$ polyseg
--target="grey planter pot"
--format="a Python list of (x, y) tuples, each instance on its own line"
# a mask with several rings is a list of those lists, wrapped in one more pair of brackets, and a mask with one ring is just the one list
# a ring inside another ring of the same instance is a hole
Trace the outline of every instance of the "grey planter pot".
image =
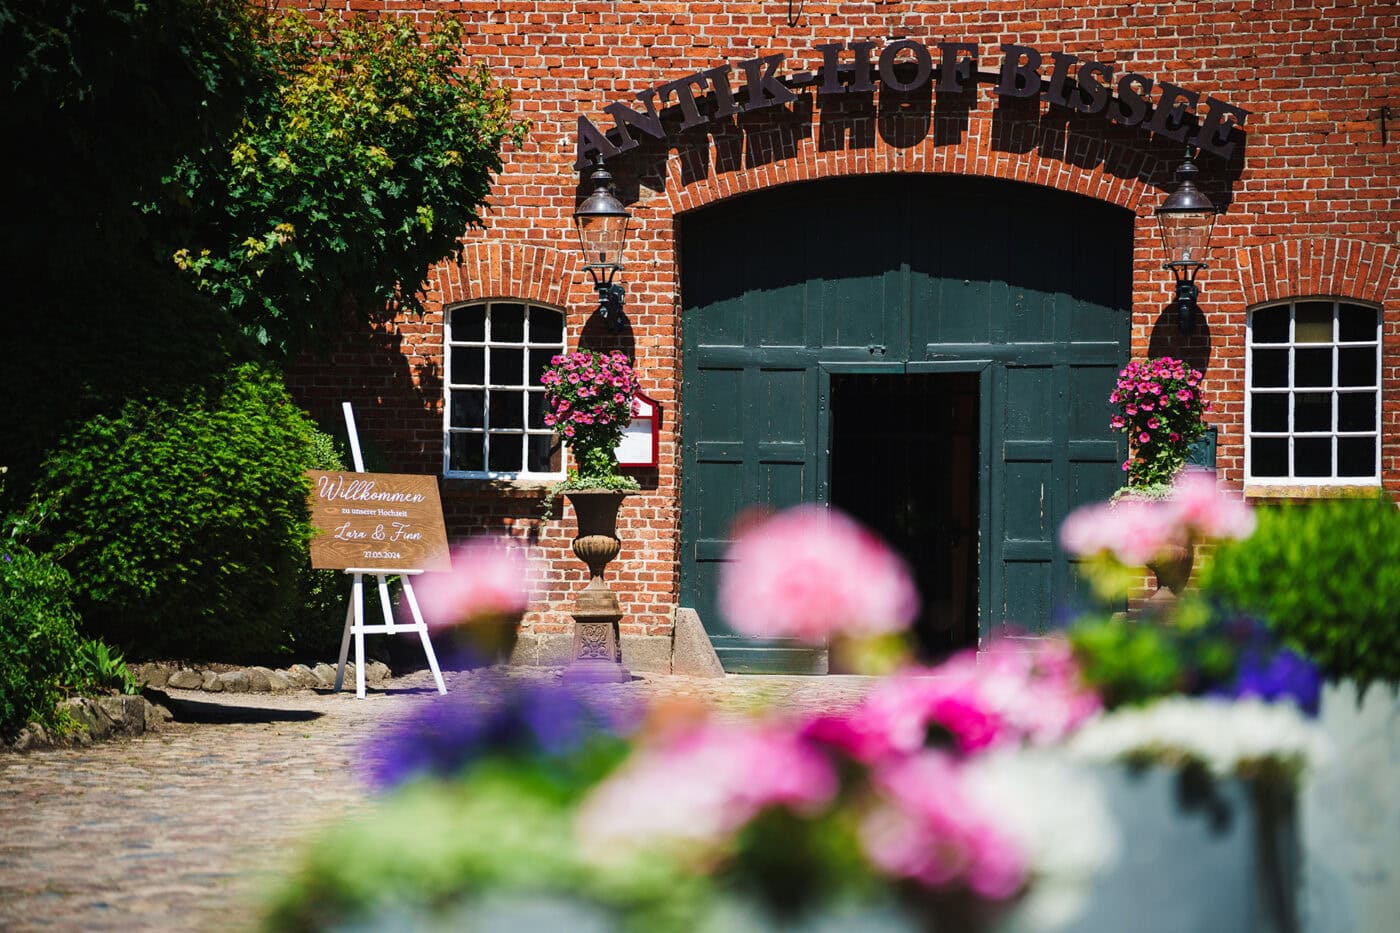
[[(1119, 827), (1121, 852), (1117, 861), (1095, 880), (1079, 915), (1052, 929), (1066, 933), (1181, 933), (1187, 931), (1245, 931), (1249, 933), (1297, 933), (1295, 894), (1299, 878), (1295, 797), (1290, 790), (1237, 780), (1213, 781), (1198, 774), (1162, 768), (1106, 768), (1101, 776), (1109, 807)], [(998, 929), (1013, 933), (1048, 929), (1034, 922), (1026, 906), (1015, 910)]]
[(1400, 699), (1390, 687), (1373, 684), (1359, 703), (1354, 683), (1326, 686), (1321, 709), (1321, 724), (1332, 745), (1332, 759), (1306, 780), (1300, 799), (1302, 856), (1301, 927), (1305, 933), (1365, 933), (1395, 930), (1400, 919)]

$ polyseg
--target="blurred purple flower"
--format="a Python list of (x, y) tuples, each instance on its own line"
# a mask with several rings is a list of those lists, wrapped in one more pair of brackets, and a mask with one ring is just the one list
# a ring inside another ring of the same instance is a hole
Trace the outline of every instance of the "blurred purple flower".
[(1288, 649), (1283, 649), (1266, 658), (1256, 651), (1247, 652), (1241, 657), (1234, 682), (1219, 692), (1230, 698), (1256, 697), (1271, 702), (1290, 698), (1304, 713), (1315, 717), (1319, 712), (1322, 676), (1317, 666), (1307, 659)]
[(625, 732), (631, 724), (631, 716), (589, 704), (577, 695), (560, 687), (533, 686), (505, 687), (485, 704), (460, 693), (426, 702), (408, 718), (384, 729), (367, 749), (369, 783), (376, 789), (386, 790), (420, 775), (448, 776), (462, 771), (478, 759), (491, 755), (559, 757), (575, 752), (595, 734)]

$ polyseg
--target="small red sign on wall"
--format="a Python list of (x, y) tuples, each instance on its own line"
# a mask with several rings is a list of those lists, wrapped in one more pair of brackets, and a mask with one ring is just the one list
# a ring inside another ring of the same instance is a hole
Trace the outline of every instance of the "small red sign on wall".
[(659, 427), (661, 416), (660, 404), (640, 392), (634, 394), (632, 409), (632, 420), (624, 430), (623, 438), (615, 450), (619, 466), (623, 468), (657, 468), (659, 460)]

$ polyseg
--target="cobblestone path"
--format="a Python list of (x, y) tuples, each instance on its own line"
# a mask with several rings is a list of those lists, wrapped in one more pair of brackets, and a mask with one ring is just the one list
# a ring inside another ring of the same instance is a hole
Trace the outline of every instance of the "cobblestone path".
[[(170, 690), (184, 718), (194, 715), (203, 721), (169, 723), (161, 733), (83, 748), (0, 754), (0, 930), (244, 930), (255, 924), (258, 891), (276, 877), (301, 842), (323, 824), (353, 814), (368, 799), (353, 766), (372, 730), (437, 697), (427, 672), (389, 681), (361, 702), (352, 693), (215, 694)], [(631, 684), (592, 688), (611, 699), (689, 697), (735, 713), (760, 704), (796, 712), (840, 708), (855, 702), (871, 683), (863, 678), (730, 676), (718, 681), (645, 674)], [(449, 673), (449, 691), (481, 696), (500, 672)], [(558, 673), (521, 670), (516, 676), (545, 679)]]

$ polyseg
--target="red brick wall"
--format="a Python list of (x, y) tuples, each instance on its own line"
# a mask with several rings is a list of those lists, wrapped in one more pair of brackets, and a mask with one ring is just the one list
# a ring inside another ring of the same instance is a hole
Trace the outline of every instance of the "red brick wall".
[[(1023, 180), (1105, 199), (1136, 212), (1133, 355), (1172, 353), (1205, 365), (1220, 431), (1219, 466), (1227, 482), (1241, 482), (1245, 308), (1263, 301), (1313, 294), (1365, 300), (1385, 307), (1383, 469), (1386, 486), (1400, 491), (1400, 356), (1392, 355), (1400, 327), (1400, 7), (1363, 0), (1213, 0), (1127, 4), (1063, 0), (892, 2), (567, 2), (560, 0), (443, 3), (349, 0), (349, 10), (429, 15), (442, 8), (468, 23), (467, 56), (488, 66), (514, 92), (516, 112), (533, 122), (528, 141), (507, 153), (484, 230), (470, 232), (462, 264), (443, 264), (428, 283), (432, 314), (353, 338), (325, 361), (306, 361), (295, 373), (296, 390), (317, 415), (333, 420), (340, 399), (356, 401), (362, 436), (382, 450), (385, 468), (425, 473), (441, 470), (441, 307), (482, 296), (531, 299), (568, 310), (570, 345), (577, 344), (595, 302), (575, 249), (571, 218), (578, 192), (573, 133), (580, 114), (607, 130), (603, 106), (704, 68), (775, 52), (787, 53), (786, 72), (817, 68), (816, 43), (908, 36), (931, 46), (940, 41), (977, 41), (983, 69), (999, 67), (1004, 41), (1034, 46), (1046, 56), (1060, 50), (1202, 92), (1249, 110), (1242, 164), (1202, 163), (1212, 197), (1229, 205), (1217, 223), (1211, 266), (1199, 277), (1207, 329), (1182, 339), (1166, 309), (1172, 292), (1152, 216), (1182, 148), (1093, 119), (1058, 121), (1034, 109), (998, 127), (999, 99), (981, 82), (970, 111), (911, 146), (892, 145), (877, 131), (868, 147), (850, 146), (865, 115), (854, 118), (847, 148), (821, 152), (817, 139), (828, 111), (818, 106), (807, 119), (744, 120), (748, 150), (739, 158), (734, 127), (713, 145), (693, 129), (677, 155), (651, 144), (610, 163), (626, 194), (637, 197), (624, 281), (635, 355), (645, 390), (665, 407), (660, 467), (622, 511), (623, 556), (610, 576), (626, 608), (625, 631), (665, 633), (677, 597), (679, 341), (675, 214), (765, 186), (832, 175), (889, 172), (951, 172)], [(492, 527), (537, 542), (543, 559), (541, 609), (527, 618), (537, 631), (564, 631), (566, 598), (586, 577), (568, 548), (573, 516), (542, 526), (537, 522), (539, 492), (446, 480), (449, 527), (456, 535)], [(1395, 113), (1388, 145), (1380, 141), (1379, 108)], [(1061, 235), (1045, 217), (1039, 243)]]

